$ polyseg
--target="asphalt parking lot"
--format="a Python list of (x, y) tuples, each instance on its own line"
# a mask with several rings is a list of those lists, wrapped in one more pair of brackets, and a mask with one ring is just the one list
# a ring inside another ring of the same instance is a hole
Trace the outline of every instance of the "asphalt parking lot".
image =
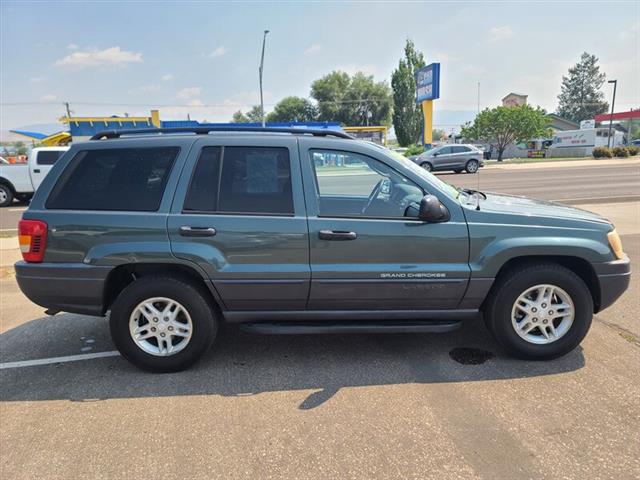
[[(563, 358), (548, 362), (527, 362), (506, 358), (480, 322), (466, 323), (460, 331), (440, 335), (256, 336), (228, 327), (222, 329), (212, 351), (190, 371), (156, 376), (138, 371), (113, 352), (106, 319), (67, 314), (49, 317), (23, 297), (9, 268), (0, 269), (0, 478), (73, 478), (480, 478), (491, 479), (538, 478), (604, 478), (631, 479), (640, 477), (640, 321), (640, 282), (633, 276), (631, 287), (615, 305), (596, 316), (590, 332), (580, 347)], [(615, 221), (636, 272), (640, 255), (640, 202), (601, 202), (580, 207), (599, 211)], [(521, 194), (535, 193), (539, 187), (539, 171), (518, 185)], [(59, 363), (47, 359), (83, 355), (85, 360)], [(583, 184), (603, 183), (596, 170)], [(640, 176), (636, 167), (626, 173), (636, 182)], [(471, 175), (450, 176), (468, 182)], [(19, 364), (40, 359), (41, 365)], [(105, 351), (108, 357), (90, 358)]]

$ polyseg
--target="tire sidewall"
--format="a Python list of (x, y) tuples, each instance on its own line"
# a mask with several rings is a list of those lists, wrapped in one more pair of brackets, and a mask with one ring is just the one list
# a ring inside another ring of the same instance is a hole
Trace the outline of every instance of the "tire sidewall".
[[(479, 167), (479, 162), (476, 160), (469, 160), (467, 163), (465, 168), (468, 173), (475, 173), (478, 171)], [(472, 170), (468, 167), (471, 165), (475, 165), (475, 169), (473, 170)]]
[(433, 167), (430, 162), (424, 162), (419, 165), (424, 169), (429, 172), (433, 171)]
[[(134, 365), (147, 370), (158, 372), (172, 372), (182, 370), (195, 363), (212, 344), (217, 330), (217, 322), (212, 308), (199, 289), (190, 284), (177, 280), (165, 278), (144, 278), (134, 282), (124, 289), (114, 302), (110, 317), (110, 329), (112, 338), (121, 354)], [(151, 355), (136, 345), (130, 334), (129, 319), (134, 309), (143, 301), (153, 297), (164, 297), (172, 299), (180, 303), (189, 313), (193, 327), (192, 335), (188, 345), (181, 351), (173, 355), (165, 357)]]
[[(510, 277), (508, 281), (501, 285), (496, 293), (490, 318), (488, 323), (497, 341), (511, 353), (523, 357), (533, 359), (549, 359), (561, 356), (569, 352), (578, 346), (590, 328), (593, 312), (593, 302), (590, 292), (582, 280), (572, 272), (560, 267), (551, 269), (537, 268), (526, 270)], [(559, 339), (551, 343), (544, 345), (533, 344), (521, 338), (512, 326), (511, 315), (513, 306), (516, 300), (523, 292), (532, 287), (541, 284), (550, 284), (562, 288), (571, 298), (574, 304), (575, 314), (573, 322), (568, 332)]]
[(4, 207), (8, 206), (12, 203), (14, 196), (13, 192), (9, 186), (4, 183), (0, 183), (0, 189), (4, 191), (6, 194), (6, 200), (2, 202), (1, 200), (0, 203), (0, 207)]

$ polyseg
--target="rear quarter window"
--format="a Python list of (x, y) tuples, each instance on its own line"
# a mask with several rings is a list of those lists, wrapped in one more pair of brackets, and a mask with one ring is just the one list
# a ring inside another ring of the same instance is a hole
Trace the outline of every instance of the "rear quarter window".
[(64, 151), (38, 151), (36, 159), (36, 163), (39, 165), (54, 165), (61, 155), (65, 153)]
[(46, 203), (48, 209), (130, 211), (155, 211), (159, 208), (169, 175), (179, 151), (179, 147), (160, 147), (158, 148), (121, 148), (79, 151), (70, 162), (56, 183)]

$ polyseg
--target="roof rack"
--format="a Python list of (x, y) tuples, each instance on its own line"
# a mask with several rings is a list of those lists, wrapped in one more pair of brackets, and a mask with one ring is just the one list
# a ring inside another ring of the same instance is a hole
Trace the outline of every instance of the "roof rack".
[(121, 130), (108, 130), (97, 133), (89, 140), (116, 139), (124, 136), (137, 135), (190, 133), (201, 135), (205, 135), (214, 132), (249, 132), (272, 133), (288, 133), (292, 134), (320, 136), (324, 137), (329, 136), (347, 139), (354, 139), (354, 137), (340, 131), (300, 128), (273, 128), (230, 126), (217, 126), (213, 127), (182, 127), (160, 128), (125, 129)]

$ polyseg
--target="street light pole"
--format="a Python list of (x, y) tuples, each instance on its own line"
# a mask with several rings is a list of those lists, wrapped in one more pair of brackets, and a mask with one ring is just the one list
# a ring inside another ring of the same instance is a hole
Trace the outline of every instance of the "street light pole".
[(261, 109), (262, 127), (264, 128), (266, 127), (264, 106), (263, 97), (263, 75), (264, 57), (265, 49), (266, 37), (270, 30), (264, 30), (261, 58), (259, 70), (260, 99)]
[(609, 127), (608, 134), (608, 148), (612, 147), (611, 146), (611, 139), (612, 123), (614, 111), (616, 93), (617, 85), (617, 79), (615, 80), (609, 80), (608, 83), (613, 83), (614, 85), (613, 97), (611, 111)]

